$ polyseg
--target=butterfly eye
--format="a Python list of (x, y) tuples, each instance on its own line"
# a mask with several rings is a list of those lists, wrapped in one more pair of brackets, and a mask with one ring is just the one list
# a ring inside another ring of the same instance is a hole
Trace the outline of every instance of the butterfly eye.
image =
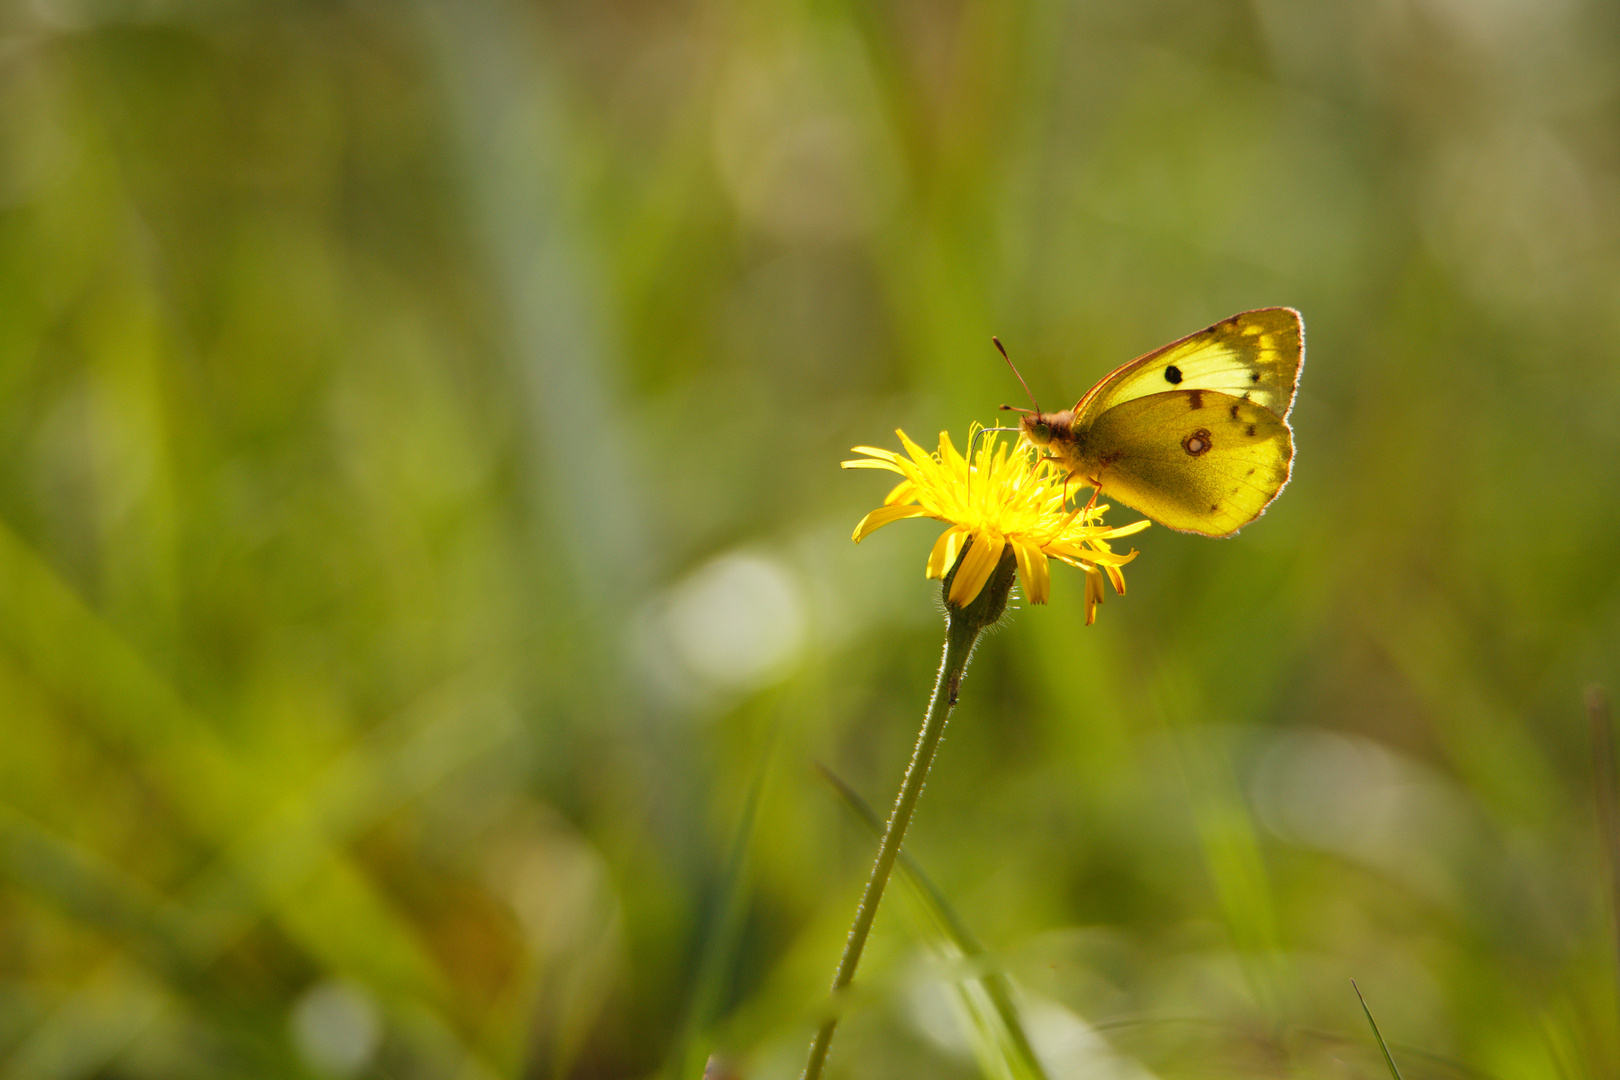
[(1031, 425), (1032, 436), (1042, 441), (1049, 440), (1051, 433), (1051, 429), (1049, 424), (1043, 421), (1037, 421)]

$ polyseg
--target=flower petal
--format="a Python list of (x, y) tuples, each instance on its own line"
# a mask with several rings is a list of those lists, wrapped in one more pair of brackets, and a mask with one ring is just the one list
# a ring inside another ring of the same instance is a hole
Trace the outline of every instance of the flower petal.
[(1103, 538), (1111, 539), (1129, 536), (1147, 529), (1153, 523), (1146, 518), (1127, 525), (1109, 529), (1105, 532), (1100, 534)]
[(919, 466), (929, 467), (937, 464), (931, 455), (914, 442), (902, 431), (897, 429), (897, 434), (911, 459)]
[(884, 500), (884, 505), (896, 505), (916, 501), (917, 495), (917, 488), (914, 482), (908, 479), (902, 481), (891, 490)]
[(926, 512), (920, 507), (912, 505), (902, 505), (894, 506), (886, 505), (872, 511), (862, 519), (855, 529), (852, 537), (856, 544), (877, 529), (894, 521), (909, 518), (927, 516)]
[(955, 561), (965, 540), (971, 534), (967, 528), (957, 525), (948, 530), (939, 537), (928, 559), (925, 574), (926, 580), (941, 580)]
[(1023, 584), (1025, 596), (1031, 604), (1046, 604), (1049, 596), (1050, 579), (1048, 558), (1037, 546), (1011, 540), (1017, 559), (1020, 578)]
[(1096, 616), (1096, 607), (1105, 600), (1105, 592), (1102, 575), (1094, 572), (1088, 572), (1085, 577), (1086, 587), (1086, 625), (1094, 624)]
[(841, 462), (840, 467), (846, 469), (882, 469), (897, 472), (901, 471), (894, 461), (894, 454), (881, 459), (854, 459)]
[(1135, 558), (1137, 551), (1122, 555), (1105, 550), (1098, 550), (1086, 545), (1098, 542), (1093, 538), (1087, 538), (1084, 542), (1054, 541), (1044, 545), (1044, 549), (1051, 555), (1072, 563), (1079, 562), (1113, 565), (1123, 565)]
[(958, 607), (965, 606), (976, 598), (996, 568), (1007, 541), (1001, 536), (981, 532), (973, 534), (973, 542), (962, 559), (952, 583), (948, 601)]

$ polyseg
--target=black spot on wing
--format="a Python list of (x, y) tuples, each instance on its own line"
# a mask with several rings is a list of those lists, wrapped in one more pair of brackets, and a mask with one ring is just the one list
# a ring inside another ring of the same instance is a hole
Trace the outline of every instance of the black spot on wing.
[(1229, 411), (1231, 418), (1235, 420), (1238, 419), (1240, 407), (1240, 404), (1235, 403), (1230, 407)]
[(1190, 406), (1192, 410), (1200, 410), (1203, 406), (1203, 391), (1200, 389), (1194, 389), (1189, 392)]
[(1258, 383), (1262, 377), (1260, 372), (1258, 370), (1250, 372), (1250, 381), (1254, 383)]
[(1256, 435), (1256, 425), (1252, 424), (1247, 426), (1246, 432), (1247, 436), (1252, 437)]
[(1166, 368), (1164, 375), (1166, 381), (1172, 384), (1179, 384), (1183, 379), (1183, 374), (1179, 368), (1174, 365), (1171, 365)]

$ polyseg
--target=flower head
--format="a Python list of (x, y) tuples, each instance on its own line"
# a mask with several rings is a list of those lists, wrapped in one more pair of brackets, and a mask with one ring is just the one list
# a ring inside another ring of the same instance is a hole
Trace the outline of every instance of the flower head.
[(906, 454), (869, 447), (853, 448), (866, 457), (841, 463), (846, 468), (886, 469), (904, 477), (879, 506), (858, 524), (852, 537), (857, 543), (881, 526), (903, 518), (930, 517), (951, 525), (936, 542), (926, 565), (926, 578), (943, 579), (968, 547), (952, 581), (948, 602), (960, 608), (974, 601), (1009, 547), (1013, 552), (1025, 595), (1032, 604), (1045, 604), (1049, 595), (1049, 558), (1055, 558), (1086, 570), (1086, 622), (1091, 624), (1104, 594), (1102, 581), (1105, 576), (1122, 596), (1126, 588), (1121, 567), (1137, 553), (1115, 554), (1107, 541), (1139, 532), (1150, 524), (1145, 520), (1114, 529), (1099, 524), (1107, 505), (1066, 508), (1064, 475), (1049, 462), (1023, 452), (1011, 452), (993, 433), (984, 438), (971, 466), (942, 431), (937, 454), (930, 454), (897, 430)]

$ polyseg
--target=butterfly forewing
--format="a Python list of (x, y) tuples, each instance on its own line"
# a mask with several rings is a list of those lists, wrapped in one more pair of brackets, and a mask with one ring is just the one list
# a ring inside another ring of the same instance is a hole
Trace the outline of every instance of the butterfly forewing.
[(1278, 307), (1242, 312), (1121, 366), (1098, 383), (1074, 408), (1082, 427), (1118, 405), (1156, 393), (1178, 390), (1213, 390), (1262, 407), (1285, 419), (1292, 405), (1303, 360), (1303, 330), (1301, 317), (1294, 309)]

